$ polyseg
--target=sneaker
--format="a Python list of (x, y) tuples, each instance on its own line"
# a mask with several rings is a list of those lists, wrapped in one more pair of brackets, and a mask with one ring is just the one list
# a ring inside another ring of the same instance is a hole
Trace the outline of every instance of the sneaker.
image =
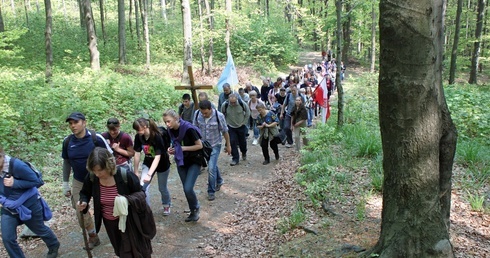
[(247, 156), (245, 152), (243, 155), (242, 153), (242, 160), (244, 160), (244, 162), (247, 158)]
[(252, 145), (257, 145), (258, 141), (258, 139), (254, 139)]
[(266, 160), (261, 164), (266, 165), (270, 163), (270, 161), (268, 160)]
[(234, 166), (238, 164), (238, 161), (233, 160), (230, 162), (230, 166)]
[(290, 144), (286, 144), (285, 147), (287, 148), (291, 148), (293, 146)]
[(189, 216), (185, 219), (185, 222), (198, 221), (199, 219), (199, 209), (194, 209), (196, 210), (191, 210), (191, 212)]
[(215, 200), (215, 194), (214, 193), (210, 193), (209, 195), (208, 193), (208, 200), (211, 201)]
[(98, 233), (91, 233), (89, 234), (88, 245), (89, 249), (92, 250), (95, 246), (99, 246), (100, 244), (100, 240), (97, 234)]
[(216, 191), (220, 191), (221, 185), (222, 187), (223, 183), (219, 184), (217, 184), (216, 187)]
[(170, 214), (170, 207), (163, 207), (163, 215), (165, 216), (169, 216)]
[(60, 244), (59, 246), (59, 244), (56, 246), (51, 248), (50, 247), (46, 256), (48, 258), (56, 258), (58, 256), (58, 252)]

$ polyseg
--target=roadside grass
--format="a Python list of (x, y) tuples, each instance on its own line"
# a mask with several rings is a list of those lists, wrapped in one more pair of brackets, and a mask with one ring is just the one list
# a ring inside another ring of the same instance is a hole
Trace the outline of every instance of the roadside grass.
[[(379, 127), (377, 93), (377, 75), (362, 72), (358, 77), (344, 82), (345, 113), (344, 111), (345, 122), (342, 128), (336, 128), (336, 98), (331, 102), (332, 114), (327, 124), (317, 124), (316, 128), (308, 130), (309, 145), (301, 153), (301, 165), (295, 176), (296, 181), (304, 188), (304, 192), (311, 202), (304, 205), (313, 207), (316, 213), (322, 213), (321, 209), (326, 202), (335, 203), (346, 206), (353, 202), (354, 211), (349, 213), (352, 219), (361, 223), (367, 216), (366, 205), (373, 196), (380, 197), (382, 193), (383, 183), (383, 170), (382, 163), (383, 157)], [(490, 109), (488, 105), (473, 103), (490, 103), (490, 95), (489, 86), (483, 84), (478, 87), (464, 85), (445, 86), (445, 93), (452, 117), (458, 129), (459, 136), (455, 160), (455, 167), (461, 168), (462, 174), (454, 174), (453, 179), (454, 188), (463, 190), (463, 198), (470, 206), (473, 211), (486, 212), (490, 210), (486, 205), (490, 196), (489, 182), (490, 176), (490, 115)], [(325, 231), (329, 232), (328, 228), (336, 224), (324, 217), (322, 224)], [(352, 194), (353, 188), (355, 192), (355, 198), (345, 198), (346, 193)], [(283, 254), (289, 254), (285, 245), (282, 249)], [(285, 233), (285, 227), (281, 227), (281, 233)], [(460, 90), (466, 90), (462, 95)], [(293, 246), (294, 242), (287, 245)]]

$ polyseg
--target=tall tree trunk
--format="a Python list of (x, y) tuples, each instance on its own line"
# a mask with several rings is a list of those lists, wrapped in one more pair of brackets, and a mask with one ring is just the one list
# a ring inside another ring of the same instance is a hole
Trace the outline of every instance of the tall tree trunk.
[(230, 54), (231, 54), (230, 43), (230, 29), (231, 31), (230, 17), (232, 13), (232, 1), (230, 0), (225, 0), (225, 10), (226, 8), (225, 17), (225, 23), (226, 29), (225, 40), (227, 55)]
[(4, 32), (5, 31), (5, 27), (3, 19), (2, 11), (1, 4), (0, 6), (0, 32)]
[(65, 0), (62, 0), (62, 5), (63, 13), (65, 24), (65, 26), (68, 26), (68, 19), (67, 15), (66, 4)]
[(118, 0), (118, 31), (119, 51), (119, 64), (125, 64), (126, 62), (126, 43), (125, 22), (125, 11), (124, 0)]
[[(270, 5), (269, 0), (265, 0), (265, 6), (266, 4), (265, 8), (266, 10), (265, 9), (266, 17), (269, 18), (270, 16)], [(238, 10), (240, 10), (239, 8)]]
[(138, 48), (141, 49), (141, 36), (140, 29), (139, 6), (141, 9), (141, 5), (140, 7), (139, 4), (138, 0), (134, 0), (134, 4), (135, 18), (135, 23), (137, 39), (138, 44)]
[(163, 19), (165, 24), (168, 24), (167, 14), (166, 5), (166, 0), (161, 0), (161, 15)]
[(204, 0), (206, 11), (208, 18), (208, 28), (210, 33), (209, 34), (209, 40), (208, 59), (208, 63), (207, 61), (208, 67), (207, 74), (211, 76), (213, 69), (213, 63), (214, 47), (213, 43), (214, 37), (213, 39), (214, 24), (214, 20), (213, 16), (211, 12), (211, 8), (208, 0)]
[(371, 30), (371, 60), (370, 71), (372, 74), (375, 70), (376, 54), (376, 28), (377, 20), (375, 8), (377, 7), (377, 3), (376, 5), (377, 0), (372, 0), (372, 12), (371, 19), (372, 17)]
[[(342, 127), (344, 123), (343, 111), (344, 105), (343, 87), (341, 83), (340, 70), (340, 62), (341, 62), (340, 58), (336, 58), (337, 71), (336, 74), (336, 82), (335, 82), (337, 90), (338, 96), (338, 111), (337, 126)], [(342, 16), (342, 0), (335, 0), (336, 12), (336, 19), (337, 17), (336, 26), (337, 26), (336, 31), (336, 56), (341, 58), (342, 54), (342, 24), (341, 20)]]
[(95, 26), (92, 14), (91, 5), (91, 1), (89, 0), (83, 0), (83, 7), (87, 33), (88, 42), (88, 46), (90, 54), (90, 61), (91, 69), (94, 70), (100, 70), (100, 59), (99, 52), (97, 46), (97, 37), (95, 31)]
[(85, 28), (87, 26), (85, 26), (84, 9), (83, 4), (85, 0), (77, 0), (77, 2), (79, 9), (80, 25), (81, 28)]
[(134, 3), (134, 0), (130, 0), (129, 3), (130, 4), (129, 9), (129, 13), (128, 15), (129, 19), (128, 18), (130, 33), (132, 39), (134, 38), (133, 35), (132, 18), (133, 16), (132, 15)]
[(184, 40), (183, 45), (184, 54), (183, 65), (183, 70), (182, 83), (188, 83), (189, 81), (188, 69), (187, 68), (188, 66), (192, 66), (192, 29), (190, 5), (189, 0), (181, 0), (181, 5), (183, 25), (183, 37)]
[(44, 0), (45, 8), (45, 16), (46, 20), (45, 29), (45, 50), (46, 58), (45, 79), (46, 83), (50, 83), (52, 78), (53, 53), (52, 52), (52, 13), (51, 0)]
[(485, 10), (485, 0), (478, 0), (477, 15), (477, 19), (475, 33), (475, 39), (472, 57), (471, 60), (471, 64), (470, 75), (468, 83), (473, 84), (477, 84), (477, 75), (479, 58), (481, 50), (482, 33), (483, 27), (483, 22)]
[(146, 69), (150, 69), (150, 41), (149, 36), (148, 15), (148, 0), (139, 0), (140, 8), (143, 24), (144, 38), (145, 42), (146, 64)]
[(342, 56), (338, 55), (336, 59), (341, 59), (347, 67), (349, 64), (349, 54), (351, 43), (351, 26), (352, 20), (351, 16), (352, 8), (350, 1), (345, 1), (346, 5), (345, 7), (347, 15), (344, 23), (343, 24), (343, 35), (342, 39), (343, 43), (342, 48)]
[(26, 21), (26, 25), (28, 29), (29, 27), (29, 21), (28, 8), (28, 4), (27, 0), (24, 0), (24, 6)]
[(455, 24), (455, 28), (453, 44), (451, 53), (451, 57), (449, 75), (449, 84), (454, 84), (455, 80), (455, 76), (457, 65), (456, 60), (457, 62), (457, 56), (459, 41), (460, 33), (461, 19), (463, 0), (458, 0), (457, 5), (456, 17)]
[(15, 21), (16, 18), (16, 11), (15, 4), (14, 0), (11, 0), (10, 2), (13, 16)]
[(104, 4), (104, 0), (99, 0), (100, 15), (101, 23), (101, 27), (103, 39), (104, 45), (106, 44), (106, 39), (107, 37), (105, 27), (105, 21)]
[(202, 10), (203, 0), (199, 0), (198, 3), (199, 24), (200, 32), (199, 30), (200, 44), (200, 54), (201, 68), (201, 72), (204, 73), (205, 67), (205, 60), (204, 41), (204, 37), (203, 14)]
[(367, 255), (374, 254), (380, 257), (454, 257), (452, 246), (450, 242), (448, 224), (450, 203), (452, 168), (456, 146), (457, 133), (450, 116), (443, 91), (442, 76), (445, 0), (380, 0), (380, 48), (379, 99), (379, 115), (383, 153), (383, 166), (384, 174), (382, 219), (380, 236), (376, 245)]

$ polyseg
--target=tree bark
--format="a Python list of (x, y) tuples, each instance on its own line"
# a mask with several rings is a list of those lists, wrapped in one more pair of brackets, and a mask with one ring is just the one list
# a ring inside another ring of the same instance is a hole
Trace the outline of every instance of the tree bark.
[(161, 15), (163, 19), (165, 24), (168, 24), (167, 14), (166, 5), (166, 0), (161, 0)]
[[(336, 58), (337, 71), (336, 74), (336, 81), (335, 83), (337, 88), (338, 98), (338, 110), (337, 125), (339, 128), (343, 126), (344, 122), (344, 118), (343, 113), (344, 103), (343, 88), (341, 83), (340, 70), (340, 62), (341, 62), (340, 58)], [(341, 20), (342, 16), (342, 0), (335, 0), (336, 10), (336, 16), (337, 20), (336, 25), (337, 25), (336, 32), (336, 57), (342, 57), (342, 24)]]
[(45, 8), (46, 25), (45, 26), (45, 48), (46, 60), (45, 79), (46, 83), (50, 83), (52, 78), (53, 53), (52, 52), (52, 13), (51, 0), (44, 0)]
[(139, 11), (139, 7), (141, 7), (142, 6), (138, 6), (138, 0), (134, 0), (134, 4), (135, 18), (135, 24), (137, 40), (138, 44), (138, 48), (141, 49), (141, 36), (140, 30)]
[(182, 83), (188, 83), (189, 81), (188, 69), (187, 68), (188, 66), (192, 66), (192, 28), (190, 6), (189, 0), (181, 0), (182, 15), (183, 25), (183, 37), (184, 35), (183, 50), (184, 55), (183, 64), (183, 70)]
[(15, 21), (16, 18), (16, 11), (15, 4), (14, 0), (11, 0), (10, 2), (13, 16)]
[(461, 19), (463, 0), (458, 0), (457, 5), (456, 17), (455, 24), (455, 28), (453, 44), (451, 53), (451, 57), (449, 73), (449, 84), (454, 84), (455, 80), (455, 76), (457, 64), (456, 62), (457, 60), (457, 54), (459, 42), (460, 34)]
[(352, 17), (351, 19), (352, 6), (350, 2), (351, 1), (345, 1), (346, 5), (345, 7), (347, 15), (346, 16), (345, 22), (343, 24), (343, 35), (342, 39), (343, 43), (342, 48), (342, 56), (338, 55), (337, 57), (339, 57), (337, 59), (341, 58), (341, 59), (347, 67), (349, 64), (349, 52), (351, 44), (351, 35), (350, 37), (351, 31), (351, 23)]
[(384, 179), (383, 188), (383, 205), (380, 237), (375, 247), (365, 255), (375, 254), (379, 257), (454, 257), (453, 251), (449, 236), (449, 220), (452, 168), (456, 146), (457, 133), (449, 113), (444, 94), (442, 82), (445, 0), (380, 0), (380, 37), (379, 116), (382, 142)]
[(146, 55), (146, 69), (148, 70), (150, 67), (150, 42), (149, 35), (148, 16), (148, 0), (140, 0), (140, 9), (142, 17), (144, 34), (145, 45)]
[(86, 26), (85, 27), (84, 11), (83, 6), (84, 0), (77, 0), (77, 2), (79, 9), (80, 25), (81, 28), (85, 28)]
[(213, 16), (211, 12), (211, 7), (208, 0), (204, 0), (206, 11), (208, 18), (208, 26), (210, 34), (209, 37), (209, 41), (208, 60), (207, 65), (208, 63), (208, 69), (207, 74), (211, 76), (213, 69), (213, 64), (214, 46), (213, 41), (214, 39), (212, 35), (213, 35), (214, 27), (214, 20)]
[(4, 32), (5, 31), (5, 27), (3, 19), (2, 11), (1, 4), (0, 6), (0, 32)]
[(480, 54), (481, 50), (482, 32), (483, 28), (483, 22), (485, 10), (485, 0), (478, 0), (477, 15), (477, 19), (475, 33), (475, 39), (471, 61), (471, 64), (470, 75), (468, 83), (473, 84), (477, 84), (477, 75), (479, 59)]
[(101, 23), (101, 27), (103, 39), (104, 45), (106, 44), (106, 39), (107, 37), (105, 27), (105, 22), (104, 5), (104, 0), (99, 0), (100, 15)]
[(376, 3), (377, 1), (376, 0), (372, 0), (372, 12), (371, 19), (372, 17), (371, 30), (371, 54), (370, 71), (372, 74), (375, 70), (376, 54), (376, 29), (377, 19), (375, 9), (375, 7), (377, 7)]
[(119, 58), (119, 64), (125, 64), (126, 62), (126, 43), (125, 22), (125, 11), (124, 0), (118, 0), (118, 28)]
[(88, 46), (90, 54), (90, 61), (91, 69), (94, 70), (100, 70), (100, 59), (99, 52), (97, 46), (97, 37), (95, 31), (95, 26), (92, 14), (91, 7), (91, 1), (89, 0), (83, 0), (83, 6), (84, 14), (86, 25), (88, 42)]
[(203, 14), (202, 10), (203, 0), (198, 0), (198, 6), (199, 22), (199, 26), (200, 30), (199, 34), (200, 40), (200, 54), (201, 68), (201, 72), (204, 72), (205, 68), (205, 60), (204, 41), (204, 37)]
[(28, 29), (29, 27), (29, 21), (28, 8), (28, 4), (27, 0), (24, 0), (24, 6), (26, 21), (26, 25)]
[(225, 40), (227, 55), (231, 53), (230, 44), (230, 29), (231, 31), (230, 17), (232, 13), (232, 1), (230, 0), (225, 0), (225, 7), (226, 11), (225, 16), (225, 25), (226, 29)]

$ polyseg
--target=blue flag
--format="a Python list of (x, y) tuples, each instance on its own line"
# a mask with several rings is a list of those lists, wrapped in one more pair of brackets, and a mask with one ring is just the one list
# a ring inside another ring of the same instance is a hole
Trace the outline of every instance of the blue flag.
[(232, 55), (230, 54), (232, 53), (228, 53), (227, 63), (218, 81), (217, 85), (219, 92), (223, 91), (222, 87), (224, 83), (228, 83), (231, 86), (237, 85), (239, 81), (238, 82), (238, 78)]

